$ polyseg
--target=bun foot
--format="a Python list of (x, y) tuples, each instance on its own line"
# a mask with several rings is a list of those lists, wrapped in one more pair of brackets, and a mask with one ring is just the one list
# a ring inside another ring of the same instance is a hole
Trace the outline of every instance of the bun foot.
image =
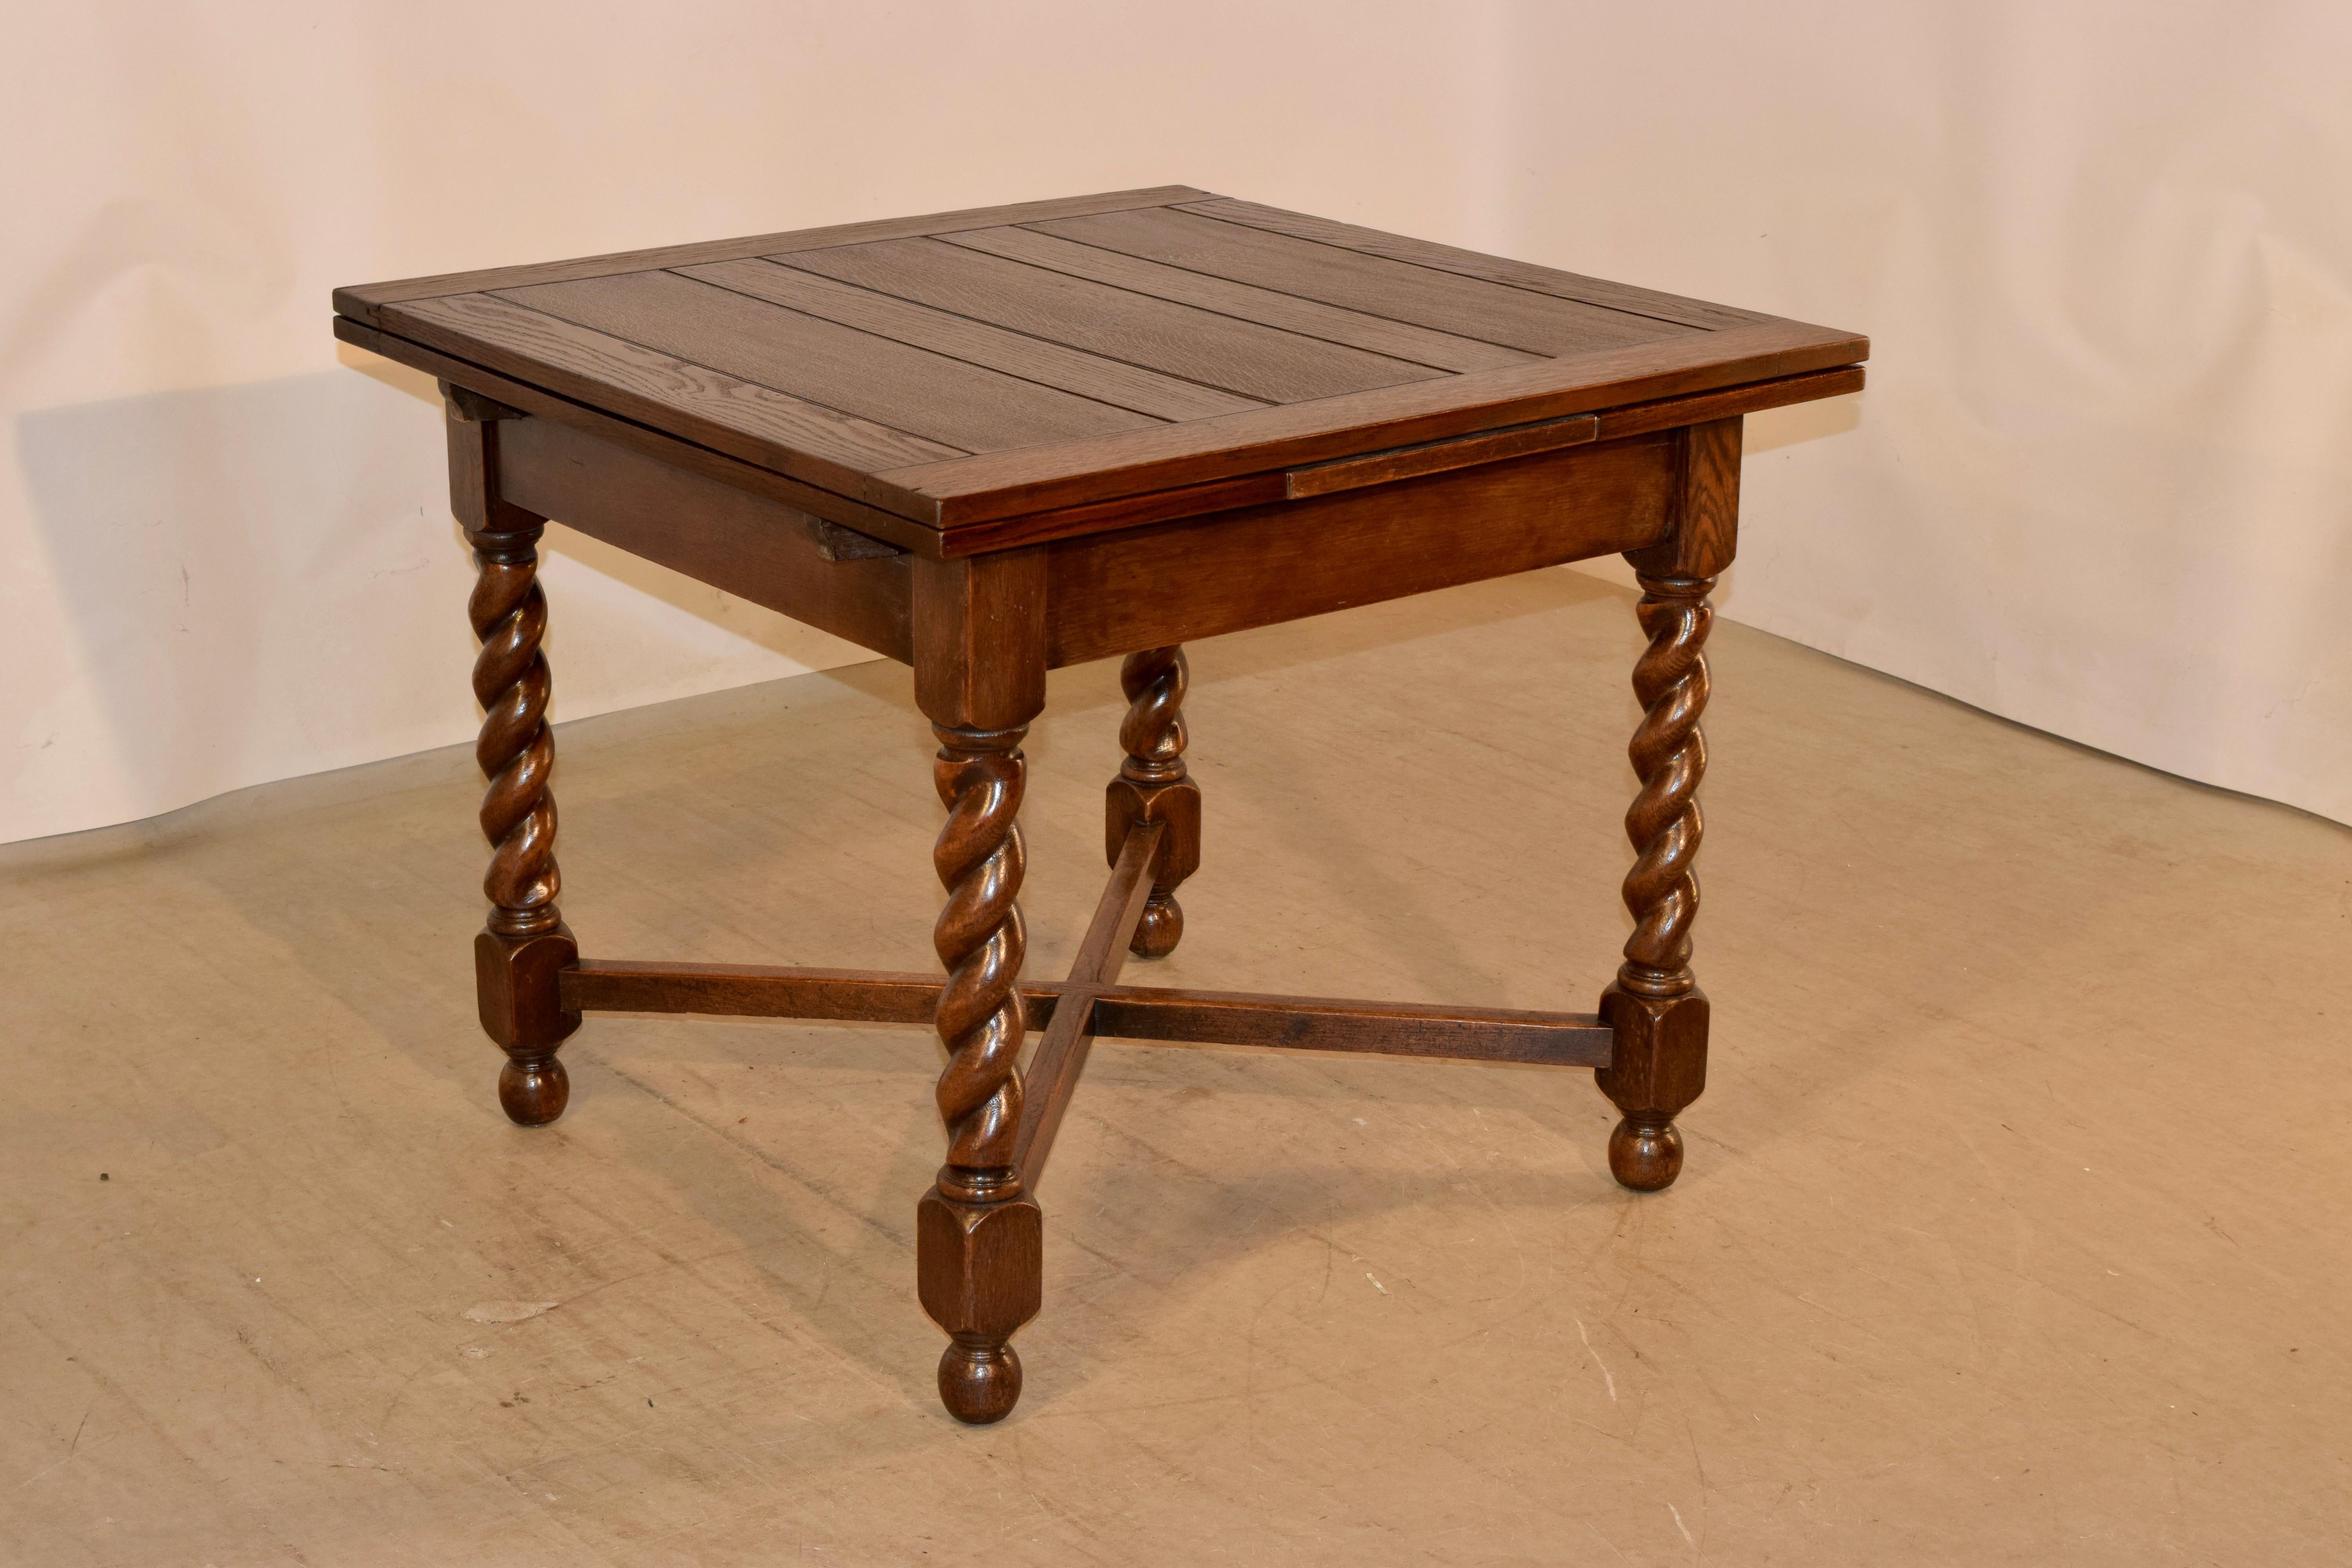
[(1664, 1190), (1676, 1179), (1683, 1163), (1683, 1144), (1678, 1131), (1671, 1121), (1636, 1121), (1631, 1117), (1621, 1120), (1612, 1132), (1608, 1144), (1608, 1159), (1613, 1176), (1622, 1185), (1638, 1193)]
[(1130, 951), (1139, 957), (1155, 959), (1167, 956), (1179, 944), (1183, 930), (1183, 913), (1174, 898), (1155, 893), (1148, 901), (1130, 943)]
[(559, 1119), (568, 1104), (568, 1074), (560, 1060), (551, 1058), (542, 1061), (525, 1063), (509, 1059), (500, 1071), (498, 1087), (500, 1104), (511, 1121), (520, 1126), (532, 1127), (549, 1124)]
[(938, 1385), (944, 1406), (958, 1420), (973, 1426), (998, 1422), (1013, 1410), (1022, 1389), (1021, 1362), (1009, 1343), (957, 1336), (944, 1351), (939, 1365)]

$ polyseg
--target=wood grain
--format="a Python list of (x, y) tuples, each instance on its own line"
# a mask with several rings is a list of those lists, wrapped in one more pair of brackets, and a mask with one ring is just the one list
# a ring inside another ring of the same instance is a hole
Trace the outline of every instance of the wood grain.
[[(1158, 1044), (1201, 1044), (1605, 1068), (1612, 1060), (1612, 1033), (1598, 1015), (1136, 986), (1074, 987), (1066, 983), (1023, 983), (1030, 1024), (1048, 1024), (1072, 993), (1093, 997), (1092, 1030), (1097, 1037)], [(562, 976), (562, 1000), (573, 1010), (765, 1016), (919, 1025), (928, 1022), (940, 983), (924, 974), (858, 971), (585, 960)]]
[(1865, 384), (1864, 367), (1858, 364), (1749, 384), (1717, 392), (1629, 405), (1599, 414), (1599, 438), (1605, 439), (1685, 426), (1859, 392)]
[(1030, 229), (1007, 227), (965, 231), (940, 237), (942, 241), (1157, 298), (1440, 369), (1462, 373), (1528, 363), (1541, 356), (1165, 265)]
[(1597, 1016), (1124, 986), (1102, 992), (1094, 1004), (1094, 1029), (1101, 1037), (1174, 1044), (1205, 1044), (1568, 1066), (1605, 1066), (1611, 1059), (1613, 1035)]
[(449, 273), (341, 288), (333, 294), (337, 312), (382, 327), (377, 312), (383, 305), (414, 300), (682, 266), (725, 259), (1017, 223), (1034, 218), (1066, 216), (1194, 199), (1210, 195), (1191, 187), (1172, 185), (882, 220), (872, 220), (741, 237), (655, 247), (558, 261)]
[(1178, 210), (1553, 296), (1706, 330), (1720, 330), (1773, 319), (1759, 313), (1598, 279), (1224, 197), (1173, 204)]
[(1183, 756), (1190, 735), (1181, 707), (1189, 687), (1189, 662), (1182, 647), (1171, 646), (1131, 652), (1121, 663), (1120, 686), (1130, 705), (1118, 729), (1123, 762), (1105, 791), (1106, 855), (1115, 866), (1140, 824), (1160, 824), (1167, 831), (1154, 865), (1149, 901), (1131, 934), (1130, 950), (1140, 958), (1166, 958), (1181, 940), (1184, 916), (1174, 892), (1200, 867), (1203, 835), (1202, 796)]
[(942, 983), (936, 975), (804, 967), (585, 960), (562, 976), (562, 1002), (573, 1011), (625, 1012), (795, 1018), (929, 1026)]
[(885, 470), (877, 478), (936, 501), (942, 528), (1132, 495), (1488, 429), (1841, 366), (1868, 356), (1866, 338), (1797, 322), (1777, 321), (1714, 333), (1694, 332), (1621, 350), (1208, 419), (1124, 436)]
[(1639, 574), (1680, 579), (1711, 579), (1725, 571), (1735, 558), (1743, 438), (1743, 419), (1730, 416), (1677, 428), (1676, 472), (1668, 535), (1658, 543), (1626, 555)]
[(911, 663), (911, 574), (907, 555), (829, 560), (808, 525), (816, 519), (790, 506), (610, 445), (551, 420), (518, 421), (505, 433), (503, 471), (507, 498), (584, 533), (890, 658)]
[(1033, 1193), (1049, 1158), (1051, 1148), (1087, 1061), (1093, 1036), (1090, 997), (1095, 988), (1115, 983), (1152, 889), (1151, 869), (1166, 829), (1159, 823), (1141, 823), (1128, 835), (1066, 981), (1065, 994), (1074, 1005), (1055, 1009), (1024, 1072), (1024, 1109), (1013, 1155), (1023, 1191)]
[(1047, 544), (1046, 656), (1055, 667), (1171, 645), (1433, 589), (1643, 546), (1667, 528), (1677, 444), (1666, 434), (1599, 446), (1581, 446), (1381, 486)]
[(1497, 461), (1596, 440), (1600, 422), (1592, 416), (1576, 416), (1374, 453), (1289, 470), (1285, 475), (1285, 499), (1295, 500)]
[(1675, 336), (1693, 330), (1678, 324), (1527, 290), (1179, 210), (1154, 208), (1032, 223), (1032, 228), (1107, 248), (1338, 306), (1545, 355), (1579, 354)]
[[(960, 553), (980, 552), (1008, 542), (1039, 542), (1257, 505), (1287, 499), (1287, 472), (1270, 471), (966, 525), (944, 538), (942, 548)], [(1854, 392), (1864, 385), (1864, 367), (1853, 366), (1759, 382), (1715, 392), (1629, 405), (1595, 415), (1597, 439), (1608, 440)]]
[(889, 339), (1160, 419), (1177, 420), (1248, 410), (1262, 405), (1258, 401), (840, 282), (755, 258), (683, 268), (685, 276)]
[[(555, 394), (347, 317), (336, 317), (332, 331), (339, 341), (421, 371), (447, 384), (464, 384), (538, 417), (564, 425), (615, 447), (792, 506), (912, 550), (937, 555), (941, 545), (939, 531), (898, 511), (887, 511), (833, 489), (824, 489)], [(935, 506), (900, 491), (897, 498), (907, 512), (933, 516)]]
[(628, 417), (667, 426), (706, 446), (866, 499), (898, 499), (896, 486), (872, 487), (866, 477), (877, 465), (935, 460), (958, 454), (956, 447), (877, 425), (487, 295), (467, 295), (388, 306), (385, 314), (401, 334)]
[(677, 273), (655, 271), (500, 290), (494, 297), (800, 398), (970, 452), (982, 452), (1159, 426), (1150, 416), (825, 320)]
[(1265, 401), (1286, 404), (1441, 376), (1433, 368), (1305, 337), (934, 240), (914, 239), (794, 254), (779, 259), (791, 267)]
[(1043, 547), (1029, 547), (960, 560), (915, 559), (913, 614), (916, 703), (937, 728), (992, 731), (1026, 726), (1045, 703), (1047, 565)]

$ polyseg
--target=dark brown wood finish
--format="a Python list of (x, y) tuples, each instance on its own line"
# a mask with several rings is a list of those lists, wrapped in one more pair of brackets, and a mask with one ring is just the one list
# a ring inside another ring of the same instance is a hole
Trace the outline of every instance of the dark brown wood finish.
[(935, 528), (673, 436), (598, 408), (558, 395), (421, 344), (386, 333), (349, 318), (337, 317), (332, 327), (338, 340), (431, 374), (446, 385), (467, 389), (547, 421), (566, 426), (621, 451), (651, 457), (665, 465), (714, 479), (730, 487), (777, 500), (922, 553), (940, 554), (942, 534)]
[(1161, 824), (1139, 822), (1113, 861), (1111, 876), (1029, 1067), (1027, 1077), (1030, 1089), (1013, 1154), (1024, 1189), (1034, 1192), (1094, 1039), (1094, 996), (1116, 981), (1153, 889), (1152, 871), (1167, 831)]
[[(1416, 383), (1108, 437), (963, 458), (884, 471), (877, 482), (930, 501), (942, 528), (953, 531), (973, 523), (1535, 422), (1846, 366), (1867, 350), (1864, 340), (1797, 323), (1775, 321), (1459, 377)], [(1014, 531), (996, 536), (1005, 543), (1026, 537)]]
[[(1023, 514), (999, 521), (967, 524), (940, 536), (941, 552), (953, 555), (978, 553), (1010, 543), (1042, 542), (1148, 523), (1192, 517), (1289, 499), (1294, 470), (1257, 473), (1069, 508)], [(1622, 405), (1594, 416), (1597, 439), (1605, 439), (1672, 429), (1695, 421), (1706, 421), (1860, 391), (1864, 382), (1862, 366), (1846, 366), (1832, 371), (1789, 376), (1717, 392)], [(1420, 448), (1405, 447), (1370, 454), (1362, 461), (1374, 462)], [(1493, 434), (1507, 440), (1515, 432), (1506, 429)]]
[(1663, 536), (1668, 526), (1676, 445), (1664, 433), (1601, 445), (1580, 446), (1368, 488), (1111, 533), (1090, 533), (1043, 547), (1051, 568), (1046, 619), (1049, 658), (1055, 666), (1179, 643), (1643, 545)]
[[(428, 372), (445, 384), (453, 507), (475, 550), (489, 920), (476, 946), (483, 1025), (508, 1055), (499, 1098), (519, 1123), (553, 1121), (567, 1097), (558, 1048), (588, 1012), (671, 1012), (932, 1025), (947, 1058), (937, 1088), (947, 1159), (917, 1213), (917, 1295), (950, 1340), (939, 1366), (942, 1402), (963, 1421), (995, 1421), (1014, 1406), (1022, 1374), (1010, 1341), (1042, 1303), (1043, 1221), (1034, 1194), (1096, 1037), (1590, 1068), (1622, 1115), (1608, 1149), (1612, 1173), (1637, 1192), (1670, 1184), (1684, 1154), (1675, 1120), (1704, 1089), (1709, 1005), (1691, 969), (1710, 590), (1736, 552), (1741, 424), (1746, 413), (1859, 390), (1864, 338), (1176, 186), (419, 279), (338, 291), (337, 337)], [(1184, 926), (1174, 892), (1202, 863), (1201, 795), (1185, 765), (1188, 641), (1612, 552), (1633, 563), (1643, 586), (1631, 869), (1622, 889), (1633, 928), (1597, 1016), (1245, 994), (1121, 984), (1124, 959), (1169, 952)], [(944, 974), (582, 961), (557, 910), (550, 690), (536, 548), (548, 518), (911, 664), (947, 817), (933, 858), (946, 898), (933, 934)], [(1022, 743), (1053, 665), (1123, 655), (1122, 763), (1105, 796), (1109, 883), (1066, 980), (1023, 979)]]
[(1009, 1342), (1042, 1300), (1042, 1215), (1024, 1186), (1015, 1152), (1024, 1098), (1019, 1066), (1026, 1022), (1017, 988), (1026, 942), (1017, 900), (1025, 864), (1017, 819), (1026, 777), (1020, 741), (1045, 701), (1044, 558), (1034, 548), (953, 562), (918, 561), (915, 565), (915, 694), (940, 742), (933, 780), (949, 816), (934, 847), (934, 867), (948, 898), (934, 927), (934, 946), (947, 973), (934, 1022), (948, 1059), (937, 1085), (937, 1105), (949, 1139), (947, 1161), (918, 1210), (918, 1291), (928, 1312), (950, 1337), (937, 1373), (943, 1404), (961, 1420), (983, 1424), (1008, 1415), (1021, 1390), (1021, 1365)]
[(1557, 295), (1541, 295), (1454, 272), (1234, 223), (1195, 211), (1164, 208), (1140, 209), (1032, 223), (1040, 232), (1381, 317), (1401, 321), (1551, 358), (1653, 342), (1697, 329)]
[(550, 784), (555, 753), (549, 715), (552, 682), (543, 651), (548, 605), (537, 581), (537, 545), (546, 521), (502, 499), (503, 450), (509, 426), (522, 419), (517, 411), (461, 388), (444, 390), (453, 509), (474, 551), (478, 574), (467, 614), (481, 646), (473, 673), (474, 696), (484, 710), (476, 757), (488, 784), (478, 819), (493, 853), (482, 887), (492, 907), (475, 945), (479, 1014), (484, 1028), (509, 1056), (497, 1082), (501, 1107), (518, 1125), (541, 1126), (560, 1118), (568, 1100), (568, 1075), (555, 1053), (580, 1024), (580, 1014), (561, 1002), (558, 975), (577, 961), (577, 947), (557, 908), (560, 876), (554, 855), (557, 808)]
[(1596, 440), (1600, 423), (1593, 416), (1582, 416), (1476, 436), (1428, 443), (1291, 469), (1285, 474), (1285, 500), (1296, 500), (1491, 463)]
[(939, 237), (945, 242), (1129, 290), (1398, 360), (1451, 372), (1487, 370), (1530, 363), (1542, 356), (1383, 318), (1093, 247), (1032, 229), (1008, 227), (958, 232)]
[(386, 303), (472, 292), (481, 289), (612, 275), (906, 237), (931, 235), (1136, 206), (1158, 206), (1209, 195), (1191, 187), (1171, 185), (908, 217), (859, 222), (733, 239), (648, 248), (564, 261), (492, 268), (338, 289), (332, 297), (337, 313), (379, 325), (375, 312)]
[(1145, 415), (826, 320), (693, 278), (656, 272), (540, 285), (490, 296), (854, 416), (961, 451), (978, 452), (1154, 427), (1161, 422)]
[(1613, 282), (1246, 202), (1215, 197), (1173, 204), (1179, 210), (1424, 267), (1710, 331), (1749, 324), (1770, 319), (1757, 313)]
[(803, 252), (777, 259), (803, 271), (812, 272), (1244, 395), (1260, 403), (1292, 403), (1439, 377), (1444, 374), (1431, 367), (1318, 340), (934, 240), (910, 239), (869, 246)]
[(1630, 1189), (1653, 1192), (1672, 1184), (1680, 1170), (1684, 1149), (1673, 1119), (1704, 1089), (1709, 1006), (1692, 973), (1692, 929), (1700, 899), (1694, 866), (1703, 830), (1696, 793), (1706, 764), (1699, 721), (1710, 692), (1704, 650), (1713, 615), (1706, 595), (1735, 552), (1742, 421), (1727, 418), (1685, 427), (1676, 435), (1677, 466), (1672, 531), (1658, 543), (1626, 554), (1643, 590), (1637, 615), (1651, 641), (1633, 671), (1633, 689), (1645, 711), (1628, 752), (1642, 788), (1624, 822), (1637, 858), (1622, 882), (1622, 898), (1635, 922), (1616, 979), (1601, 997), (1601, 1014), (1617, 1032), (1616, 1052), (1596, 1081), (1623, 1114), (1608, 1144), (1612, 1173)]
[(1263, 405), (1260, 401), (918, 304), (763, 260), (744, 260), (684, 269), (686, 276), (868, 332), (1139, 414), (1172, 421), (1247, 410)]
[(1190, 777), (1183, 755), (1188, 741), (1182, 705), (1189, 685), (1189, 666), (1181, 647), (1150, 647), (1128, 656), (1121, 668), (1121, 687), (1130, 704), (1118, 735), (1126, 757), (1106, 793), (1106, 846), (1114, 866), (1140, 826), (1152, 824), (1166, 829), (1152, 871), (1149, 902), (1130, 934), (1133, 952), (1146, 958), (1167, 957), (1181, 941), (1184, 919), (1174, 890), (1200, 868), (1202, 847), (1202, 807), (1199, 785)]
[(485, 293), (416, 301), (385, 310), (394, 331), (595, 405), (614, 409), (658, 427), (674, 426), (689, 438), (791, 471), (802, 467), (814, 481), (851, 489), (878, 464), (929, 461), (963, 456), (969, 449), (885, 426), (495, 295)]
[[(1029, 1027), (1047, 1028), (1066, 1006), (1090, 998), (1094, 1011), (1087, 1029), (1097, 1037), (1158, 1045), (1207, 1045), (1593, 1068), (1611, 1066), (1614, 1031), (1599, 1015), (1408, 1004), (1146, 986), (1024, 981), (1020, 990)], [(940, 994), (940, 982), (924, 974), (790, 967), (596, 962), (562, 972), (562, 1004), (574, 1011), (775, 1017), (903, 1025), (929, 1023)]]
[(911, 662), (912, 559), (905, 551), (775, 500), (603, 442), (571, 426), (545, 419), (528, 419), (509, 426), (503, 454), (504, 491), (513, 501), (598, 539), (902, 662)]
[(1097, 997), (1094, 1024), (1097, 1035), (1159, 1044), (1201, 1044), (1560, 1066), (1604, 1067), (1612, 1060), (1615, 1034), (1598, 1015), (1551, 1013), (1122, 986)]
[[(344, 313), (360, 324), (940, 531), (940, 553), (961, 554), (1055, 536), (1007, 532), (1012, 520), (1124, 500), (1149, 510), (1163, 492), (1580, 414), (1840, 368), (1867, 353), (1859, 337), (1172, 188), (1003, 209), (1002, 224), (969, 213), (364, 287), (338, 294)], [(951, 536), (993, 523), (986, 541)]]

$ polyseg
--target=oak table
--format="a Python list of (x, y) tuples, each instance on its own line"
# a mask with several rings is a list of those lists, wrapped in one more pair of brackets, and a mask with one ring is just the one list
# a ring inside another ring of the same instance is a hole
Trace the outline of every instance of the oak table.
[[(1702, 1090), (1709, 1008), (1690, 970), (1710, 584), (1733, 558), (1743, 415), (1860, 388), (1863, 337), (1170, 186), (341, 289), (336, 336), (440, 379), (454, 505), (480, 568), (473, 600), (490, 916), (475, 946), (481, 1023), (507, 1055), (499, 1096), (516, 1123), (551, 1123), (568, 1098), (558, 1047), (595, 1010), (931, 1023), (947, 1052), (937, 1092), (948, 1157), (918, 1212), (919, 1297), (950, 1339), (939, 1372), (947, 1409), (970, 1423), (1004, 1416), (1021, 1387), (1011, 1337), (1041, 1305), (1042, 1219), (1034, 1194), (1095, 1037), (1586, 1066), (1623, 1114), (1608, 1144), (1615, 1178), (1642, 1192), (1670, 1184), (1683, 1159), (1674, 1119)], [(1176, 893), (1202, 854), (1202, 799), (1183, 761), (1187, 641), (1609, 552), (1623, 552), (1642, 584), (1633, 868), (1622, 887), (1634, 928), (1594, 1016), (1174, 990), (1121, 984), (1123, 960), (1168, 954), (1183, 931)], [(947, 894), (934, 938), (946, 975), (583, 960), (559, 914), (545, 600), (535, 580), (537, 542), (549, 518), (912, 666), (917, 700), (940, 741), (934, 780), (948, 814), (933, 858)], [(1053, 667), (1123, 655), (1125, 760), (1107, 793), (1108, 889), (1066, 980), (1024, 980), (1021, 748)]]

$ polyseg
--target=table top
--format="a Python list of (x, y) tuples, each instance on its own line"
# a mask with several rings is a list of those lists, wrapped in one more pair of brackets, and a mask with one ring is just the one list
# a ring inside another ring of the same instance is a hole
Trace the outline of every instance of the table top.
[(1091, 508), (1111, 516), (1138, 499), (1412, 445), (1722, 389), (1789, 380), (1787, 402), (1846, 387), (1813, 375), (1867, 357), (1860, 336), (1171, 186), (345, 288), (333, 296), (343, 334), (400, 358), (405, 347), (453, 381), (481, 370), (935, 529), (991, 528), (1015, 543), (1023, 517)]

